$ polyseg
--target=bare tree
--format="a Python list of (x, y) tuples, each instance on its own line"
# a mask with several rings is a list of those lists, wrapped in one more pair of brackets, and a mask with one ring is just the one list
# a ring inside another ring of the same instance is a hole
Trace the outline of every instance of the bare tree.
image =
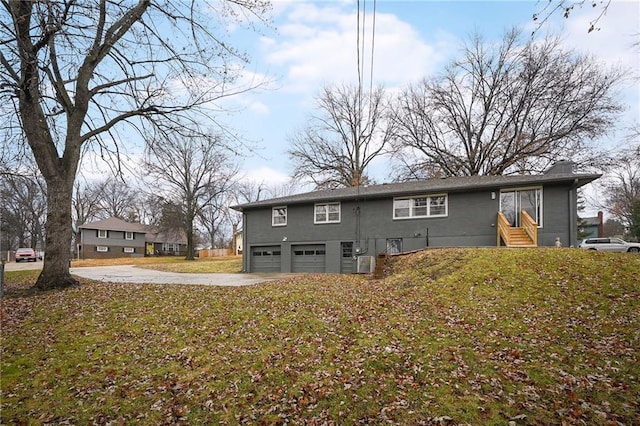
[(97, 218), (101, 209), (100, 202), (102, 195), (103, 182), (93, 183), (86, 182), (82, 184), (78, 180), (74, 185), (74, 190), (72, 200), (73, 240), (75, 249), (80, 242), (80, 226), (81, 226)]
[(599, 159), (587, 142), (603, 135), (615, 125), (615, 118), (622, 108), (615, 98), (615, 88), (622, 78), (621, 70), (603, 70), (594, 59), (561, 49), (558, 38), (547, 38), (542, 43), (521, 42), (520, 33), (514, 30), (506, 34), (497, 49), (477, 36), (466, 46), (462, 57), (448, 66), (442, 76), (410, 87), (399, 96), (395, 114), (395, 138), (400, 157), (406, 165), (405, 173), (418, 177), (421, 172), (427, 175), (493, 175), (541, 172), (560, 157), (582, 164), (592, 164)]
[(134, 185), (128, 184), (120, 177), (112, 177), (101, 183), (99, 190), (99, 206), (98, 217), (104, 218), (115, 217), (131, 222), (138, 221), (139, 217), (137, 215), (136, 206), (140, 197), (138, 197), (139, 192)]
[(384, 89), (380, 87), (370, 92), (364, 92), (358, 87), (343, 85), (326, 87), (317, 99), (318, 114), (310, 117), (308, 126), (297, 132), (290, 140), (289, 155), (295, 166), (293, 174), (294, 179), (310, 179), (319, 188), (330, 188), (354, 186), (367, 184), (370, 180), (366, 173), (367, 168), (373, 160), (388, 152), (390, 134), (387, 127), (388, 106)]
[(198, 134), (190, 135), (185, 135), (181, 133), (165, 134), (165, 135), (149, 144), (147, 160), (145, 166), (147, 173), (156, 180), (154, 184), (164, 196), (180, 209), (182, 220), (182, 226), (187, 238), (187, 260), (194, 260), (194, 222), (204, 209), (212, 205), (215, 199), (230, 187), (237, 172), (236, 168), (230, 161), (227, 155), (227, 150), (219, 137), (213, 136), (206, 137)]
[(616, 158), (616, 165), (610, 173), (608, 178), (604, 180), (604, 190), (606, 203), (603, 207), (611, 213), (615, 218), (629, 229), (631, 236), (636, 239), (640, 239), (640, 144), (636, 143), (635, 146), (628, 146), (619, 153)]
[(533, 20), (538, 23), (536, 31), (540, 29), (551, 17), (561, 13), (564, 18), (569, 18), (575, 9), (584, 7), (585, 4), (595, 10), (594, 19), (590, 21), (587, 30), (588, 33), (600, 30), (597, 26), (599, 22), (606, 14), (612, 0), (555, 0), (557, 1), (548, 0), (546, 1), (541, 1), (544, 5), (539, 11), (533, 14)]
[(46, 188), (42, 178), (36, 170), (22, 170), (20, 174), (5, 174), (0, 176), (0, 194), (3, 226), (3, 230), (6, 234), (7, 240), (11, 243), (8, 248), (27, 247), (43, 249), (45, 240)]
[(228, 190), (217, 192), (209, 204), (202, 209), (198, 215), (198, 223), (203, 227), (208, 242), (211, 248), (216, 248), (219, 242), (225, 240), (225, 224), (228, 218), (227, 211), (231, 194)]
[[(76, 284), (69, 272), (68, 258), (72, 234), (71, 201), (79, 160), (89, 146), (97, 147), (106, 156), (118, 153), (120, 141), (154, 127), (173, 127), (180, 116), (183, 123), (195, 127), (204, 123), (216, 124), (212, 109), (216, 99), (249, 89), (232, 85), (246, 58), (234, 50), (219, 34), (223, 18), (235, 16), (229, 11), (260, 17), (269, 3), (261, 0), (194, 1), (184, 0), (143, 0), (124, 2), (105, 0), (51, 0), (42, 2), (1, 0), (0, 29), (0, 103), (13, 105), (15, 111), (0, 124), (5, 134), (25, 137), (47, 185), (47, 250), (43, 270), (36, 283), (36, 288), (45, 289)], [(118, 133), (128, 127), (132, 132), (121, 138)]]

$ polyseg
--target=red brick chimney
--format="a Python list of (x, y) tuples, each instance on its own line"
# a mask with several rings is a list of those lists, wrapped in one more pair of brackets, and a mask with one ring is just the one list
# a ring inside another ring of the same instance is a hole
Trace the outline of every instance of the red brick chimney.
[(598, 219), (598, 237), (601, 238), (604, 236), (604, 228), (603, 213), (602, 211), (598, 211), (597, 215)]

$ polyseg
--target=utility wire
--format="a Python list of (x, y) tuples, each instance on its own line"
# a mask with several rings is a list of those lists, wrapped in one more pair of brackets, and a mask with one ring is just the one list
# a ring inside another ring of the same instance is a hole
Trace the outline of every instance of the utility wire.
[(376, 5), (377, 1), (373, 0), (373, 5), (372, 28), (372, 36), (371, 34), (372, 39), (371, 43), (370, 76), (370, 94), (372, 93), (373, 85), (374, 61), (375, 36), (376, 32)]

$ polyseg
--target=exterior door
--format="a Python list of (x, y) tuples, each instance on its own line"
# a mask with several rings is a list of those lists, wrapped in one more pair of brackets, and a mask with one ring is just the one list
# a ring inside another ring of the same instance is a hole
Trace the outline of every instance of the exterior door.
[(542, 223), (542, 192), (540, 188), (532, 189), (505, 191), (500, 192), (500, 210), (505, 216), (510, 223), (512, 227), (521, 227), (521, 211), (526, 211), (541, 227)]
[(353, 273), (354, 271), (353, 246), (353, 242), (341, 242), (341, 273)]
[(516, 191), (510, 191), (508, 192), (501, 192), (500, 197), (500, 210), (504, 215), (507, 219), (512, 227), (518, 226), (519, 220), (517, 212), (516, 199)]

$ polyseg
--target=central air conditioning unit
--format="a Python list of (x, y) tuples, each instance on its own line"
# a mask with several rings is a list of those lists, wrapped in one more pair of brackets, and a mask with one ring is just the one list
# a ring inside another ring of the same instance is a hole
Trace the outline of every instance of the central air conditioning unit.
[(369, 273), (373, 273), (375, 269), (375, 256), (359, 256), (357, 259), (357, 273), (362, 273), (364, 274)]

